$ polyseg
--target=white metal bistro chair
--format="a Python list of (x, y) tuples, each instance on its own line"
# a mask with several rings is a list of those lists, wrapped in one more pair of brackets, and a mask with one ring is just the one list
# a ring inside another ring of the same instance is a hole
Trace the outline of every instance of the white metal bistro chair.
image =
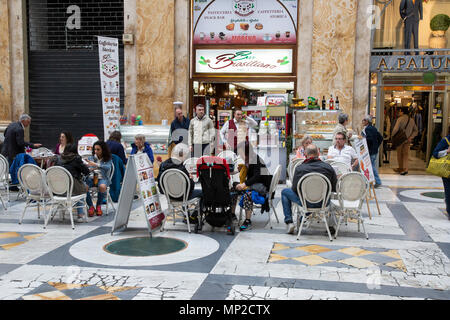
[[(332, 239), (328, 225), (327, 218), (329, 215), (329, 207), (328, 202), (330, 198), (332, 188), (329, 179), (321, 173), (310, 173), (303, 176), (297, 184), (297, 190), (302, 206), (294, 203), (294, 205), (300, 209), (300, 214), (297, 215), (297, 223), (298, 231), (297, 240), (299, 240), (303, 226), (306, 220), (312, 221), (316, 219), (321, 220), (325, 223), (326, 228), (330, 241), (334, 240)], [(317, 204), (321, 203), (320, 208), (313, 208), (309, 206), (312, 204)]]
[[(110, 203), (113, 209), (115, 213), (116, 211), (115, 206), (110, 194), (110, 185), (108, 185), (106, 191), (106, 208), (105, 215), (108, 215), (109, 209), (109, 205)], [(98, 186), (95, 186), (88, 189), (91, 195), (91, 200), (93, 196), (94, 195), (98, 193), (98, 192)], [(109, 179), (110, 183), (112, 182), (112, 178), (114, 174), (115, 170), (114, 164), (112, 163), (111, 162), (112, 167), (111, 168)]]
[[(291, 188), (292, 186), (295, 170), (296, 168), (304, 162), (304, 159), (295, 159), (291, 161), (288, 166), (288, 171), (289, 179), (286, 183), (288, 188)], [(289, 165), (291, 165), (290, 169), (289, 166)]]
[[(9, 164), (7, 160), (4, 156), (0, 154), (0, 186), (5, 188), (8, 200), (9, 202)], [(2, 203), (4, 210), (7, 210), (7, 206), (5, 204), (3, 197), (0, 192), (0, 199)]]
[(336, 173), (337, 178), (338, 178), (347, 173), (352, 172), (352, 168), (347, 164), (343, 162), (335, 161), (330, 164)]
[[(54, 219), (53, 218), (59, 208), (62, 208), (61, 213), (62, 220), (66, 211), (69, 211), (71, 221), (72, 229), (74, 229), (73, 213), (73, 209), (80, 208), (84, 208), (84, 221), (87, 221), (86, 193), (72, 197), (73, 186), (74, 184), (72, 176), (68, 170), (59, 166), (55, 166), (48, 168), (45, 172), (46, 181), (50, 194), (50, 211), (46, 218), (44, 228), (45, 229), (50, 219)], [(76, 204), (81, 201), (85, 203), (81, 205)]]
[(40, 219), (40, 207), (42, 206), (44, 210), (44, 219), (46, 216), (46, 207), (51, 199), (47, 185), (45, 179), (45, 171), (39, 167), (33, 164), (26, 164), (19, 168), (18, 173), (18, 179), (20, 184), (25, 191), (26, 197), (26, 204), (19, 222), (21, 225), (25, 215), (26, 209), (32, 204), (33, 200), (36, 204), (38, 212), (38, 219)]
[(337, 162), (335, 160), (331, 159), (326, 159), (322, 161), (331, 165), (335, 162)]
[(366, 196), (369, 190), (369, 183), (366, 177), (361, 172), (351, 172), (343, 175), (338, 179), (337, 186), (337, 200), (330, 200), (339, 217), (339, 219), (334, 237), (336, 239), (342, 219), (346, 220), (356, 218), (358, 225), (358, 232), (360, 232), (360, 223), (362, 226), (367, 240), (368, 239), (368, 235), (365, 229), (364, 222), (360, 212), (363, 204), (366, 199)]
[(183, 163), (183, 164), (186, 169), (192, 176), (193, 181), (196, 182), (198, 181), (197, 174), (196, 176), (197, 171), (197, 167), (196, 165), (199, 158), (195, 157), (193, 157), (186, 159)]
[[(167, 169), (161, 174), (159, 187), (164, 194), (167, 200), (169, 212), (172, 214), (173, 219), (173, 223), (175, 226), (176, 212), (182, 212), (186, 219), (189, 233), (191, 233), (189, 213), (193, 211), (199, 210), (200, 197), (195, 198), (188, 200), (190, 189), (190, 181), (187, 175), (179, 169)], [(166, 218), (161, 228), (162, 232), (165, 228)], [(182, 198), (182, 200), (177, 201), (178, 198)]]

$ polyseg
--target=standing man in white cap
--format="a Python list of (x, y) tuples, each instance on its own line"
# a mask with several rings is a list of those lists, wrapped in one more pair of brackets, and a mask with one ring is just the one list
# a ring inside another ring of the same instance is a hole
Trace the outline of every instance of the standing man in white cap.
[(174, 104), (175, 119), (171, 123), (169, 139), (168, 156), (171, 157), (171, 154), (174, 147), (177, 144), (184, 141), (185, 144), (187, 144), (187, 139), (190, 122), (189, 118), (185, 117), (182, 110), (183, 102), (177, 101), (172, 104)]

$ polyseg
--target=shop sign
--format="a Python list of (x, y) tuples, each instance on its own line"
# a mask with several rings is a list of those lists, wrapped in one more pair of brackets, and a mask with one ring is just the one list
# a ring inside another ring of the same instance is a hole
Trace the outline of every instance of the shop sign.
[(439, 72), (450, 71), (450, 56), (448, 55), (441, 56), (435, 55), (431, 55), (416, 56), (372, 56), (370, 71), (373, 72), (420, 72), (432, 71)]
[(193, 0), (194, 36), (194, 44), (296, 44), (297, 14), (298, 0)]
[(283, 73), (290, 74), (293, 70), (292, 63), (293, 53), (292, 49), (279, 49), (275, 50), (267, 49), (237, 49), (233, 50), (223, 49), (200, 49), (196, 51), (196, 73)]
[(102, 98), (104, 133), (104, 138), (106, 141), (112, 132), (119, 129), (120, 121), (119, 123), (120, 115), (120, 87), (119, 80), (120, 82), (119, 71), (119, 44), (117, 38), (108, 38), (99, 36), (98, 38), (100, 77)]

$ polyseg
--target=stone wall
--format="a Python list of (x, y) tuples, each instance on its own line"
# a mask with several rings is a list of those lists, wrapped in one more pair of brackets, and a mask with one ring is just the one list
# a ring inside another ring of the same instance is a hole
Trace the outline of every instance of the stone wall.
[(0, 28), (3, 32), (0, 33), (0, 105), (0, 123), (3, 122), (9, 121), (11, 117), (11, 105), (12, 101), (11, 92), (11, 75), (10, 52), (9, 23), (9, 19), (8, 0), (0, 0)]

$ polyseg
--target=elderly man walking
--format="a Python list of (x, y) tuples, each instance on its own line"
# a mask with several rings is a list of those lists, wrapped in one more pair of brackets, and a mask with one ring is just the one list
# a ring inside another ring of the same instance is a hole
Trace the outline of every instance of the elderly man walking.
[(1, 153), (7, 158), (10, 166), (14, 160), (17, 154), (24, 153), (27, 146), (34, 149), (42, 146), (42, 144), (37, 143), (35, 144), (24, 141), (24, 129), (31, 124), (31, 117), (27, 114), (22, 114), (20, 117), (18, 122), (14, 122), (8, 125), (4, 133), (5, 138)]
[(175, 108), (175, 118), (172, 122), (170, 128), (169, 146), (168, 151), (168, 155), (170, 159), (172, 151), (175, 146), (179, 143), (183, 142), (187, 145), (187, 137), (190, 124), (190, 120), (183, 115), (182, 102), (174, 102)]
[(204, 154), (209, 155), (213, 152), (214, 146), (215, 134), (215, 130), (214, 125), (210, 117), (205, 115), (205, 106), (199, 103), (196, 107), (196, 116), (190, 122), (188, 138), (188, 144), (193, 157), (200, 157)]

